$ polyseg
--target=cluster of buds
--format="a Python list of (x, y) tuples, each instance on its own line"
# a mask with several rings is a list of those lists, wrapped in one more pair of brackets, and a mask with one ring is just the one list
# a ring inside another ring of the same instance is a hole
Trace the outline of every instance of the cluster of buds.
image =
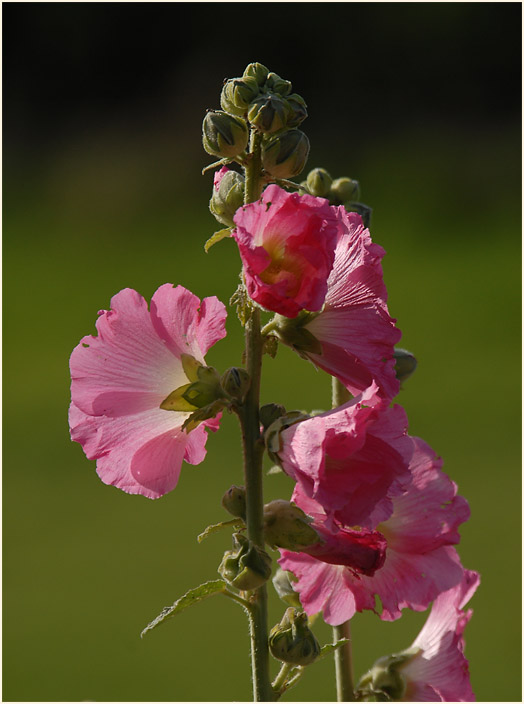
[(360, 185), (358, 181), (347, 177), (341, 177), (334, 180), (325, 168), (314, 168), (308, 174), (306, 180), (300, 182), (304, 192), (307, 192), (314, 196), (326, 198), (333, 205), (337, 206), (342, 205), (350, 212), (356, 212), (361, 216), (366, 227), (369, 226), (371, 214), (371, 208), (360, 201)]
[[(262, 165), (267, 179), (287, 179), (295, 176), (302, 171), (308, 158), (310, 145), (307, 137), (298, 127), (308, 115), (305, 100), (296, 93), (292, 93), (292, 84), (258, 62), (247, 65), (242, 77), (225, 80), (220, 99), (222, 110), (211, 110), (207, 112), (203, 124), (203, 146), (208, 153), (229, 160), (237, 160), (242, 164), (248, 142), (250, 129), (262, 136)], [(219, 221), (224, 222), (217, 212), (215, 205), (210, 208)]]

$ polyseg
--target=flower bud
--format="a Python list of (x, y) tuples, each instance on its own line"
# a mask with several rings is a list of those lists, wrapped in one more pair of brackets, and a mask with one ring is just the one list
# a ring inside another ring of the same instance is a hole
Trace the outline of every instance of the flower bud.
[(221, 383), (222, 387), (231, 397), (240, 402), (242, 402), (250, 386), (250, 377), (248, 373), (245, 369), (237, 367), (233, 367), (225, 371), (221, 378)]
[(385, 701), (397, 701), (401, 700), (406, 692), (406, 679), (401, 673), (403, 666), (418, 656), (421, 650), (419, 647), (412, 647), (400, 653), (382, 657), (377, 660), (372, 667), (360, 680), (357, 687), (357, 691), (362, 698), (366, 701), (368, 696), (373, 695), (377, 696), (385, 695)]
[(315, 168), (308, 173), (306, 185), (311, 194), (318, 197), (327, 197), (333, 181), (329, 173), (324, 168)]
[(308, 115), (306, 103), (300, 95), (294, 93), (286, 97), (286, 99), (290, 112), (287, 123), (288, 128), (297, 126), (306, 119)]
[(245, 114), (250, 104), (256, 97), (259, 93), (259, 86), (255, 77), (247, 77), (230, 79), (223, 85), (221, 96), (221, 105), (224, 110), (235, 115), (241, 116)]
[(223, 507), (233, 516), (245, 519), (246, 515), (246, 494), (245, 487), (233, 485), (226, 492), (223, 496), (221, 502)]
[(297, 581), (293, 574), (278, 567), (278, 568), (272, 580), (275, 590), (280, 598), (289, 605), (297, 608), (301, 608), (301, 605), (298, 593), (293, 588), (293, 581)]
[(281, 78), (279, 75), (271, 71), (266, 78), (265, 87), (265, 91), (272, 93), (276, 93), (284, 97), (286, 96), (291, 92), (292, 86), (291, 82)]
[(242, 591), (246, 591), (258, 588), (270, 578), (272, 569), (270, 556), (264, 550), (253, 544), (241, 533), (234, 533), (233, 538), (233, 550), (226, 552), (219, 567), (218, 571), (227, 582)]
[(248, 112), (248, 119), (250, 123), (260, 131), (266, 133), (273, 133), (285, 127), (290, 113), (290, 109), (285, 99), (277, 95), (263, 95), (255, 100), (251, 105)]
[(218, 221), (227, 226), (234, 226), (233, 216), (238, 208), (242, 206), (244, 198), (244, 177), (239, 173), (233, 170), (229, 170), (221, 177), (218, 188), (214, 187), (212, 196), (209, 205), (210, 210)]
[(355, 180), (346, 177), (342, 177), (334, 180), (331, 185), (331, 191), (330, 195), (332, 200), (339, 204), (349, 201), (357, 200), (359, 195), (359, 182)]
[(286, 610), (282, 622), (271, 629), (269, 636), (269, 645), (272, 655), (277, 659), (290, 664), (302, 666), (311, 664), (320, 655), (320, 647), (316, 638), (309, 628), (307, 614), (291, 607)]
[(297, 175), (302, 171), (306, 163), (309, 153), (310, 145), (307, 136), (301, 131), (297, 129), (292, 129), (278, 136), (273, 137), (263, 144), (262, 151), (262, 163), (264, 168), (269, 174), (275, 178), (289, 178)]
[(413, 374), (417, 367), (417, 361), (414, 355), (408, 351), (400, 348), (394, 348), (395, 369), (396, 377), (401, 383), (409, 378)]
[(270, 403), (262, 406), (260, 409), (259, 415), (260, 421), (265, 431), (274, 421), (275, 421), (286, 413), (286, 409), (283, 405), (274, 403)]
[(311, 526), (313, 519), (305, 514), (299, 507), (288, 501), (279, 499), (266, 504), (263, 511), (264, 527), (264, 537), (267, 544), (274, 548), (278, 547), (298, 552), (309, 546), (317, 544), (321, 539), (317, 533)]
[(216, 156), (229, 158), (237, 156), (246, 149), (248, 142), (248, 131), (246, 123), (242, 118), (233, 116), (225, 112), (219, 111), (208, 111), (203, 122), (203, 145), (206, 152)]
[(256, 62), (254, 63), (250, 63), (246, 68), (243, 73), (244, 78), (248, 77), (252, 77), (256, 80), (258, 85), (262, 87), (266, 81), (269, 71), (263, 64)]

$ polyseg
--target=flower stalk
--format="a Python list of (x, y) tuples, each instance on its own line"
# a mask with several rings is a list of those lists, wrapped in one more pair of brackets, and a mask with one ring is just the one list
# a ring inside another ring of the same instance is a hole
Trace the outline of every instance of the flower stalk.
[[(250, 380), (250, 386), (239, 414), (241, 424), (244, 456), (244, 474), (246, 494), (246, 522), (248, 539), (258, 547), (264, 549), (263, 518), (263, 484), (262, 463), (264, 447), (260, 432), (259, 407), (263, 345), (259, 310), (255, 308), (246, 324), (245, 333), (246, 355), (246, 365)], [(267, 595), (266, 585), (249, 592), (249, 601), (252, 606), (250, 614), (250, 628), (253, 692), (254, 701), (272, 701), (274, 697), (269, 674)], [(259, 198), (261, 190), (261, 179), (260, 136), (253, 130), (250, 141), (251, 153), (245, 172), (245, 203), (251, 202)]]
[[(335, 651), (334, 656), (335, 662), (336, 684), (337, 702), (355, 701), (353, 677), (352, 656), (352, 647), (350, 625), (350, 621), (346, 621), (340, 625), (333, 627), (333, 642), (336, 643), (342, 638), (346, 638), (347, 642)], [(337, 378), (332, 377), (332, 407), (335, 408), (345, 403), (350, 399), (350, 395), (347, 390)]]

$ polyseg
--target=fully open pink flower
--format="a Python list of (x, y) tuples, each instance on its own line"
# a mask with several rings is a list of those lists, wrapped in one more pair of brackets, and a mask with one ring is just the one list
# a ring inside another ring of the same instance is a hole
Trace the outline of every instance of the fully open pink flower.
[(149, 311), (146, 301), (134, 290), (126, 289), (113, 296), (110, 311), (100, 311), (96, 325), (99, 336), (85, 336), (73, 352), (70, 359), (72, 400), (69, 416), (72, 439), (81, 444), (88, 458), (97, 460), (97, 471), (102, 481), (131, 493), (156, 498), (173, 489), (177, 483), (183, 459), (192, 464), (198, 464), (204, 459), (207, 436), (204, 425), (216, 430), (218, 420), (206, 421), (188, 434), (181, 428), (189, 413), (161, 410), (160, 405), (174, 389), (189, 383), (182, 365), (181, 354), (187, 354), (204, 364), (204, 355), (211, 345), (226, 335), (224, 324), (226, 313), (224, 305), (213, 296), (202, 301), (183, 287), (165, 284), (155, 292)]
[(335, 215), (336, 209), (330, 206), (327, 200), (288, 192), (273, 184), (265, 189), (260, 199), (239, 209), (234, 216), (236, 227), (232, 234), (238, 244), (243, 266), (246, 287), (251, 298), (265, 308), (291, 318), (296, 317), (301, 310), (320, 311), (326, 295), (328, 278), (333, 265), (338, 226)]
[(392, 498), (402, 493), (411, 479), (409, 465), (414, 449), (413, 441), (407, 434), (407, 417), (402, 407), (387, 408), (381, 405), (375, 407), (365, 406), (375, 397), (376, 385), (372, 385), (366, 392), (340, 407), (295, 424), (281, 431), (278, 458), (284, 471), (299, 483), (304, 493), (318, 502), (343, 525), (372, 528), (390, 517), (393, 510)]
[[(470, 516), (466, 500), (456, 494), (456, 485), (441, 471), (441, 463), (429, 446), (417, 438), (412, 438), (413, 454), (410, 464), (412, 482), (403, 494), (393, 497), (393, 513), (388, 519), (373, 527), (383, 534), (387, 542), (385, 563), (372, 577), (364, 576), (357, 578), (347, 567), (322, 563), (309, 555), (283, 551), (279, 562), (283, 569), (293, 572), (299, 580), (294, 586), (299, 593), (304, 608), (309, 615), (323, 610), (325, 621), (332, 625), (338, 625), (351, 618), (355, 612), (365, 609), (375, 610), (375, 595), (379, 596), (382, 603), (381, 619), (394, 620), (400, 617), (402, 609), (424, 610), (439, 594), (455, 586), (461, 579), (463, 572), (458, 556), (452, 545), (459, 541), (458, 526)], [(300, 490), (294, 496), (295, 503), (302, 508)], [(302, 509), (307, 513), (312, 510), (309, 503)]]
[(468, 662), (464, 655), (464, 643), (463, 632), (473, 613), (471, 609), (463, 611), (464, 606), (468, 603), (480, 583), (480, 577), (476, 572), (465, 570), (461, 582), (450, 590), (441, 594), (434, 602), (428, 619), (411, 647), (420, 648), (420, 652), (399, 670), (405, 679), (407, 686), (403, 701), (456, 701), (461, 702), (476, 701), (470, 683)]
[(341, 206), (335, 209), (338, 226), (338, 236), (333, 267), (328, 280), (324, 307), (319, 314), (298, 322), (307, 333), (313, 335), (322, 348), (320, 352), (306, 340), (302, 341), (292, 329), (292, 324), (278, 326), (275, 332), (283, 342), (290, 345), (320, 368), (339, 379), (351, 393), (356, 395), (371, 385), (374, 380), (379, 385), (379, 395), (387, 400), (392, 398), (399, 392), (399, 383), (395, 376), (393, 352), (395, 344), (401, 339), (401, 333), (395, 326), (395, 320), (390, 317), (387, 306), (387, 292), (384, 284), (381, 260), (385, 252), (379, 245), (372, 243), (368, 229), (364, 228), (361, 217), (355, 213), (349, 213)]

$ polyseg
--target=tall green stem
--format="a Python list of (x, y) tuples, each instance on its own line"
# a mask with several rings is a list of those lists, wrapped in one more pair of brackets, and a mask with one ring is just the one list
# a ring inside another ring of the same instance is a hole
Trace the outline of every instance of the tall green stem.
[[(348, 642), (336, 650), (334, 654), (335, 661), (337, 702), (355, 701), (353, 680), (352, 655), (352, 648), (350, 626), (350, 622), (347, 621), (339, 626), (333, 627), (333, 639), (335, 643), (342, 638), (347, 638)], [(335, 408), (345, 403), (350, 399), (350, 395), (344, 386), (334, 376), (332, 379), (332, 407)]]
[[(260, 311), (255, 309), (247, 323), (245, 331), (246, 353), (246, 364), (250, 379), (250, 387), (239, 414), (242, 428), (244, 459), (244, 471), (246, 494), (246, 522), (248, 539), (258, 546), (264, 549), (263, 516), (263, 486), (262, 463), (264, 447), (260, 432), (259, 409), (263, 343), (261, 334)], [(267, 592), (265, 585), (249, 593), (249, 600), (252, 606), (250, 617), (250, 630), (253, 688), (254, 701), (270, 701), (274, 699), (269, 670)], [(245, 203), (259, 199), (261, 190), (261, 163), (260, 136), (253, 132), (251, 136), (250, 152), (250, 161), (246, 167), (245, 180)]]

